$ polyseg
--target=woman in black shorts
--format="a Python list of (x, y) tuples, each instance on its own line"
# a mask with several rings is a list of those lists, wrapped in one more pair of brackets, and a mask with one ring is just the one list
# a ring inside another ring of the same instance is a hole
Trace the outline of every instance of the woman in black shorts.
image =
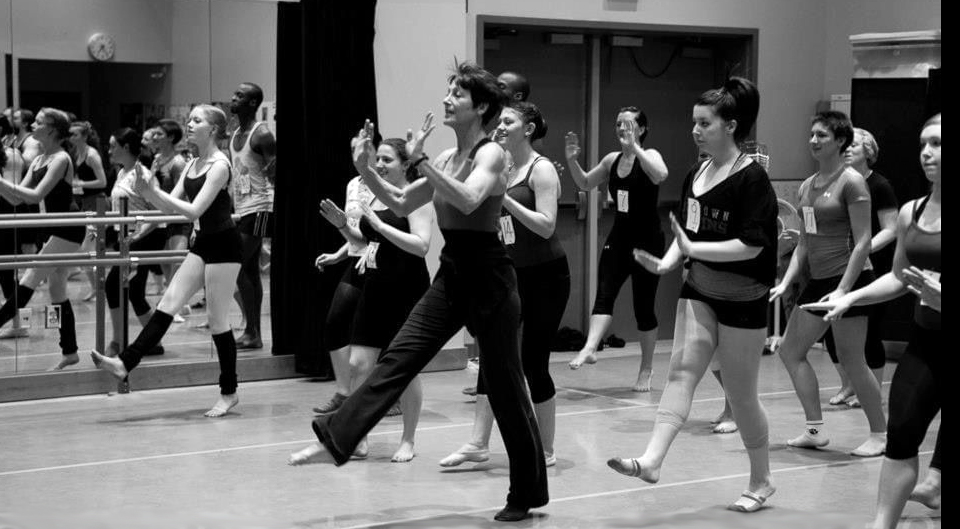
[(941, 170), (941, 138), (942, 116), (938, 114), (925, 123), (920, 136), (920, 159), (925, 175), (932, 185), (930, 195), (907, 203), (900, 209), (897, 224), (897, 242), (891, 271), (865, 287), (827, 301), (801, 306), (806, 310), (828, 311), (823, 319), (833, 322), (853, 307), (884, 302), (909, 292), (916, 296), (913, 331), (905, 353), (900, 360), (892, 381), (889, 398), (889, 415), (886, 452), (879, 480), (877, 511), (872, 527), (876, 529), (896, 529), (908, 497), (939, 508), (940, 500), (939, 457), (940, 439), (938, 434), (934, 465), (925, 487), (911, 494), (918, 477), (918, 453), (929, 426), (941, 409), (946, 397), (950, 368), (946, 362), (947, 355), (941, 321), (941, 267), (942, 251), (941, 226), (942, 193)]
[[(347, 226), (345, 212), (327, 199), (321, 205), (322, 214), (351, 241), (363, 243), (364, 249), (357, 262), (357, 271), (364, 279), (350, 323), (349, 358), (351, 390), (355, 389), (367, 378), (381, 352), (391, 341), (429, 285), (429, 278), (424, 257), (428, 251), (435, 217), (432, 206), (428, 204), (411, 212), (404, 217), (399, 217), (375, 198), (372, 203), (360, 202), (361, 215), (358, 228)], [(411, 163), (403, 139), (385, 139), (377, 149), (374, 170), (389, 184), (400, 191), (419, 176), (409, 169)], [(393, 462), (408, 462), (414, 457), (414, 438), (422, 401), (422, 390), (419, 377), (414, 377), (399, 399), (404, 425), (400, 446), (392, 458)], [(366, 456), (367, 450), (365, 440), (355, 449), (354, 456)]]
[[(554, 448), (556, 407), (555, 386), (549, 371), (550, 347), (564, 313), (570, 290), (570, 274), (565, 252), (555, 231), (560, 184), (557, 172), (551, 161), (533, 149), (532, 142), (545, 136), (547, 128), (541, 113), (535, 105), (525, 102), (515, 102), (502, 110), (495, 136), (496, 141), (510, 153), (513, 164), (500, 222), (500, 236), (516, 268), (521, 306), (522, 335), (521, 340), (521, 359), (526, 380), (530, 390), (543, 447), (546, 467), (554, 466), (557, 460)], [(472, 440), (439, 462), (444, 467), (456, 466), (464, 462), (481, 462), (489, 459), (489, 442), (494, 420), (484, 385), (484, 365), (481, 363)]]
[(462, 63), (448, 80), (448, 91), (444, 101), (444, 123), (452, 128), (457, 138), (457, 147), (443, 151), (431, 165), (421, 153), (423, 141), (433, 128), (430, 114), (412, 142), (412, 164), (424, 177), (396, 194), (385, 187), (382, 179), (369, 166), (371, 143), (364, 138), (355, 154), (355, 165), (375, 195), (397, 215), (402, 217), (432, 201), (445, 242), (441, 257), (441, 267), (435, 279), (381, 357), (368, 379), (347, 398), (336, 413), (315, 419), (312, 426), (323, 447), (320, 452), (301, 454), (318, 460), (327, 453), (338, 466), (347, 462), (357, 445), (379, 421), (412, 380), (464, 324), (477, 337), (489, 399), (507, 450), (510, 466), (510, 486), (506, 507), (494, 516), (498, 521), (518, 521), (526, 517), (530, 508), (546, 505), (548, 498), (544, 454), (530, 401), (525, 389), (517, 339), (520, 313), (514, 268), (496, 232), (506, 186), (503, 150), (491, 142), (483, 127), (498, 115), (504, 98), (493, 75), (471, 63)]
[(231, 169), (227, 156), (218, 149), (217, 141), (226, 138), (226, 116), (219, 108), (209, 105), (199, 105), (191, 111), (187, 127), (187, 139), (197, 147), (199, 156), (189, 164), (171, 194), (162, 191), (153, 175), (145, 173), (137, 181), (136, 191), (162, 210), (199, 221), (199, 229), (193, 246), (170, 283), (152, 316), (136, 340), (115, 359), (93, 352), (92, 357), (97, 366), (122, 380), (137, 366), (144, 355), (158, 344), (173, 320), (173, 315), (202, 287), (206, 292), (209, 326), (217, 352), (221, 370), (219, 381), (221, 397), (205, 415), (209, 417), (221, 417), (237, 404), (236, 344), (228, 321), (228, 313), (241, 260), (240, 237), (231, 216), (231, 201), (228, 191)]
[[(43, 108), (35, 117), (33, 137), (40, 142), (43, 154), (34, 159), (19, 186), (0, 178), (0, 195), (12, 204), (41, 204), (41, 211), (52, 213), (79, 211), (73, 199), (72, 184), (74, 177), (73, 165), (69, 155), (63, 148), (62, 143), (68, 138), (70, 122), (65, 112), (51, 108)], [(60, 360), (51, 370), (59, 370), (79, 362), (74, 313), (70, 301), (67, 297), (67, 268), (32, 268), (26, 270), (22, 275), (14, 297), (6, 300), (0, 311), (0, 326), (14, 318), (18, 309), (26, 306), (38, 285), (46, 279), (49, 284), (50, 303), (60, 307), (60, 346), (63, 354)], [(85, 226), (53, 227), (47, 231), (49, 235), (39, 253), (44, 254), (78, 252), (86, 232)]]
[[(114, 132), (109, 141), (109, 153), (111, 161), (119, 166), (116, 181), (111, 191), (113, 210), (119, 211), (121, 198), (127, 198), (129, 214), (134, 215), (139, 211), (154, 210), (154, 206), (136, 191), (138, 179), (142, 179), (148, 171), (138, 160), (141, 145), (140, 134), (130, 128), (123, 128)], [(120, 266), (115, 266), (110, 269), (105, 282), (106, 296), (113, 327), (113, 339), (108, 345), (106, 354), (111, 357), (119, 354), (122, 331), (122, 320), (120, 302)], [(140, 323), (145, 327), (150, 319), (152, 308), (146, 298), (146, 286), (149, 273), (148, 267), (139, 265), (129, 281), (129, 300)], [(150, 222), (136, 223), (136, 229), (129, 235), (130, 251), (150, 251), (163, 250), (166, 243), (166, 231), (156, 223)], [(160, 354), (164, 350), (158, 345), (147, 354)]]
[(710, 157), (693, 167), (684, 182), (678, 215), (670, 217), (675, 239), (662, 259), (637, 249), (636, 260), (653, 273), (663, 274), (685, 262), (688, 270), (678, 303), (669, 377), (658, 407), (653, 433), (642, 456), (634, 459), (611, 458), (607, 464), (618, 472), (656, 484), (666, 453), (689, 416), (694, 392), (714, 356), (718, 358), (726, 392), (739, 426), (739, 431), (750, 462), (749, 484), (729, 509), (741, 512), (756, 512), (774, 492), (769, 464), (768, 421), (758, 395), (758, 375), (767, 326), (768, 291), (775, 281), (777, 238), (777, 198), (765, 170), (741, 151), (740, 144), (746, 139), (758, 115), (759, 95), (755, 86), (744, 78), (730, 78), (721, 88), (703, 92), (693, 108), (693, 137), (698, 147)]
[(608, 235), (600, 256), (596, 299), (592, 313), (586, 343), (569, 365), (572, 370), (597, 361), (596, 353), (603, 336), (612, 323), (615, 300), (627, 277), (632, 278), (633, 306), (640, 338), (641, 361), (634, 391), (649, 392), (651, 386), (653, 357), (658, 333), (658, 323), (655, 312), (656, 294), (659, 277), (644, 269), (633, 258), (633, 249), (641, 249), (656, 256), (662, 253), (664, 243), (658, 213), (659, 186), (668, 176), (668, 170), (659, 152), (642, 146), (648, 132), (647, 116), (636, 107), (626, 107), (619, 110), (616, 125), (621, 151), (608, 153), (596, 167), (585, 173), (577, 161), (580, 150), (578, 136), (571, 132), (566, 135), (566, 156), (571, 176), (581, 189), (589, 190), (608, 182), (610, 195), (616, 202), (616, 214), (613, 227)]

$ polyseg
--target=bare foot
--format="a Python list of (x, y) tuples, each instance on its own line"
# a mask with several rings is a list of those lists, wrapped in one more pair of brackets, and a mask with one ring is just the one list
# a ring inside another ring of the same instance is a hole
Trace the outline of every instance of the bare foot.
[(918, 502), (931, 509), (941, 509), (941, 494), (940, 473), (931, 469), (925, 480), (917, 484), (909, 496), (909, 500)]
[(121, 380), (127, 377), (129, 373), (122, 362), (119, 358), (112, 358), (102, 355), (95, 351), (91, 351), (91, 357), (96, 367), (111, 374), (115, 377)]
[(732, 418), (728, 418), (720, 421), (716, 424), (712, 430), (713, 433), (721, 434), (725, 434), (734, 433), (738, 431), (738, 426)]
[(59, 371), (69, 366), (74, 365), (79, 363), (79, 355), (76, 353), (62, 355), (60, 361), (55, 365), (48, 369), (48, 371)]
[(651, 484), (659, 482), (660, 468), (642, 463), (639, 458), (623, 459), (625, 458), (612, 458), (607, 461), (607, 465), (619, 473), (629, 476), (638, 478)]
[(325, 461), (333, 461), (326, 450), (318, 441), (301, 450), (290, 455), (288, 459), (288, 465), (295, 466), (322, 462)]
[(574, 370), (579, 369), (584, 364), (595, 364), (597, 361), (597, 357), (594, 349), (583, 348), (569, 364), (569, 367)]
[(632, 389), (634, 392), (645, 393), (651, 391), (652, 383), (652, 370), (648, 371), (642, 371), (639, 373), (637, 381), (635, 385)]
[(413, 442), (402, 441), (399, 447), (392, 457), (390, 462), (409, 462), (415, 457), (414, 446)]
[(208, 411), (204, 415), (205, 417), (212, 418), (222, 417), (227, 414), (228, 411), (239, 403), (239, 399), (236, 393), (229, 395), (221, 395), (216, 404)]
[(354, 451), (351, 455), (351, 459), (355, 459), (362, 460), (367, 458), (369, 454), (369, 450), (367, 438), (363, 438), (357, 446)]

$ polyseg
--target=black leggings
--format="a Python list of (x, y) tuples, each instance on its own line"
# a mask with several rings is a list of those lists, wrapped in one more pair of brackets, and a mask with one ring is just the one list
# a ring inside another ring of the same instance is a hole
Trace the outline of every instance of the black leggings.
[[(554, 383), (549, 371), (550, 348), (564, 314), (570, 291), (570, 274), (566, 256), (550, 262), (516, 269), (521, 307), (522, 330), (521, 337), (521, 357), (524, 374), (534, 403), (538, 404), (553, 398), (556, 392)], [(483, 372), (484, 368), (481, 362), (477, 388), (478, 394), (486, 394)]]
[[(149, 266), (138, 266), (134, 274), (129, 280), (129, 299), (136, 315), (141, 316), (149, 312), (152, 308), (146, 298), (146, 286), (150, 270)], [(152, 251), (163, 250), (166, 244), (167, 236), (166, 229), (156, 228), (141, 239), (130, 244), (130, 251)], [(109, 309), (114, 309), (120, 307), (120, 295), (121, 291), (120, 266), (115, 266), (110, 269), (105, 282), (105, 292)]]
[(390, 345), (381, 353), (378, 362), (365, 382), (346, 400), (335, 414), (313, 420), (313, 430), (339, 466), (346, 463), (357, 445), (398, 399), (409, 383), (464, 324), (476, 336), (491, 406), (508, 454), (510, 482), (507, 504), (529, 508), (545, 505), (548, 500), (546, 470), (538, 428), (532, 407), (526, 393), (517, 341), (520, 312), (520, 304), (514, 269), (495, 233), (443, 230), (446, 245), (441, 256), (441, 267), (433, 283), (411, 312), (407, 320)]
[[(611, 233), (601, 253), (598, 268), (598, 283), (596, 297), (592, 315), (612, 315), (616, 299), (624, 283), (629, 276), (632, 280), (633, 305), (638, 331), (648, 331), (655, 329), (658, 325), (655, 309), (657, 287), (660, 276), (649, 272), (638, 263), (633, 256), (634, 245), (620, 239)], [(660, 238), (651, 237), (644, 243), (635, 246), (655, 255), (662, 255), (664, 246), (662, 234), (656, 234)]]
[(263, 296), (263, 289), (259, 262), (262, 246), (262, 237), (245, 233), (241, 231), (240, 236), (242, 243), (242, 254), (241, 267), (237, 279), (237, 283), (242, 304), (242, 308), (246, 326), (244, 333), (250, 336), (260, 336), (261, 319), (260, 315)]
[[(941, 341), (941, 331), (923, 329), (915, 326), (907, 351), (900, 360), (892, 381), (889, 399), (886, 457), (897, 461), (916, 457), (930, 424), (941, 409), (948, 370), (944, 361), (946, 354)], [(939, 455), (935, 454), (934, 468), (939, 468)], [(939, 448), (940, 437), (939, 433), (937, 443)]]
[[(871, 311), (868, 315), (868, 325), (865, 343), (865, 355), (868, 367), (871, 369), (876, 369), (883, 368), (886, 363), (886, 352), (882, 340), (882, 336), (886, 310), (886, 304), (871, 305)], [(832, 361), (835, 364), (840, 363), (836, 354), (836, 348), (832, 332), (832, 328), (828, 328), (823, 337), (829, 354)]]

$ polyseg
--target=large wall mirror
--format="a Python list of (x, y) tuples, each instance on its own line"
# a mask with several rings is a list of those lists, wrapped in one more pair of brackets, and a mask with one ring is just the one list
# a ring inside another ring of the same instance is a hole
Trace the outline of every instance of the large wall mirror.
[[(45, 155), (29, 132), (41, 108), (56, 108), (68, 113), (71, 120), (90, 124), (90, 128), (71, 126), (71, 134), (82, 134), (81, 140), (66, 138), (63, 145), (77, 167), (96, 165), (87, 145), (98, 153), (107, 183), (104, 189), (72, 187), (70, 197), (47, 197), (43, 206), (0, 197), (0, 276), (3, 288), (0, 315), (0, 379), (46, 372), (64, 360), (62, 341), (71, 339), (65, 327), (74, 324), (79, 361), (61, 372), (87, 372), (90, 382), (99, 379), (87, 351), (123, 341), (122, 322), (114, 324), (107, 295), (101, 298), (103, 317), (98, 317), (98, 291), (104, 291), (94, 268), (73, 262), (96, 250), (99, 239), (94, 228), (32, 225), (40, 216), (51, 222), (63, 218), (63, 198), (73, 202), (72, 210), (96, 212), (98, 195), (108, 210), (121, 156), (111, 156), (111, 136), (128, 127), (144, 138), (139, 162), (148, 169), (154, 155), (164, 156), (161, 138), (171, 141), (169, 130), (155, 131), (161, 120), (173, 120), (183, 127), (196, 104), (213, 104), (227, 112), (229, 133), (240, 123), (230, 111), (230, 100), (242, 82), (260, 85), (264, 99), (255, 117), (275, 133), (277, 0), (107, 0), (68, 2), (56, 0), (0, 0), (0, 108), (7, 109), (3, 178), (12, 186), (20, 185), (33, 158)], [(155, 376), (170, 378), (178, 366), (216, 362), (202, 288), (177, 314), (162, 342), (164, 354), (147, 357), (146, 363), (171, 366), (172, 372)], [(261, 347), (240, 350), (240, 358), (270, 358), (272, 340), (269, 307), (269, 237), (265, 237), (258, 264), (264, 292), (259, 310)], [(146, 269), (146, 303), (155, 308), (178, 265), (169, 263), (153, 263), (131, 270), (131, 289), (140, 288), (133, 279)], [(87, 229), (79, 242), (54, 249), (66, 265), (51, 269), (51, 256), (36, 255), (53, 233), (74, 233)], [(167, 241), (162, 251), (182, 250), (189, 228), (172, 224), (155, 227), (164, 231)], [(238, 339), (251, 329), (240, 303), (232, 303), (228, 316)], [(129, 305), (126, 340), (132, 342), (141, 330), (142, 306)], [(191, 148), (184, 140), (172, 143), (172, 149), (189, 157)], [(107, 234), (102, 244), (112, 253), (115, 238)], [(48, 393), (31, 393), (18, 398), (55, 395)], [(111, 266), (98, 267), (105, 279)], [(102, 330), (104, 343), (97, 344), (98, 328)], [(70, 385), (72, 379), (65, 378), (56, 385)], [(144, 222), (127, 226), (132, 233)], [(228, 138), (221, 143), (227, 154)], [(69, 315), (63, 299), (70, 300)], [(30, 275), (47, 277), (41, 282)]]

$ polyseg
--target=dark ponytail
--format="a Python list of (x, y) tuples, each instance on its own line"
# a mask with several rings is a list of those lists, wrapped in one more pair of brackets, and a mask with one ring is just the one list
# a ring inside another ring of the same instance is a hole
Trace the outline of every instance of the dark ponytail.
[(734, 138), (738, 143), (744, 141), (748, 136), (756, 121), (759, 109), (759, 93), (755, 85), (749, 80), (739, 77), (732, 77), (725, 82), (721, 88), (705, 91), (697, 100), (696, 105), (703, 106), (710, 106), (719, 117), (727, 121), (736, 120), (738, 126), (734, 132)]

